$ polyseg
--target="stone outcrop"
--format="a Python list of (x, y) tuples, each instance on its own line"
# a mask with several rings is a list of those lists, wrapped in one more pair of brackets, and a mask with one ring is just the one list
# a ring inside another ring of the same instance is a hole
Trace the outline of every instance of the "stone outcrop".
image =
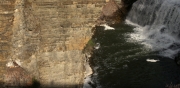
[(118, 23), (122, 21), (123, 21), (123, 19), (124, 17), (119, 5), (113, 0), (109, 0), (106, 4), (107, 5), (104, 5), (102, 9), (102, 13), (99, 19), (97, 21), (99, 22), (96, 24), (100, 25), (98, 24), (105, 24), (103, 23), (109, 24), (113, 24)]
[(97, 25), (104, 24), (110, 24), (108, 25), (112, 24), (116, 24), (121, 22), (125, 20), (123, 19), (125, 19), (127, 14), (128, 14), (128, 12), (132, 6), (132, 4), (137, 0), (107, 0), (106, 3), (107, 1), (106, 5), (103, 6), (102, 12), (100, 17), (97, 21)]
[(103, 7), (102, 12), (104, 16), (111, 17), (119, 10), (119, 6), (117, 5), (115, 1), (111, 0)]
[[(82, 52), (82, 50), (91, 37), (92, 35), (91, 29), (95, 26), (95, 20), (99, 17), (102, 7), (105, 3), (105, 0), (0, 0), (0, 32), (1, 36), (0, 41), (1, 46), (0, 49), (0, 82), (5, 82), (6, 77), (4, 77), (4, 73), (7, 76), (6, 71), (12, 71), (5, 66), (9, 59), (15, 60), (19, 60), (21, 64), (20, 67), (16, 68), (16, 73), (20, 72), (21, 68), (31, 75), (40, 82), (42, 87), (49, 87), (72, 88), (81, 88), (83, 83), (85, 69), (84, 64), (86, 60), (85, 56)], [(5, 84), (9, 84), (7, 80)]]

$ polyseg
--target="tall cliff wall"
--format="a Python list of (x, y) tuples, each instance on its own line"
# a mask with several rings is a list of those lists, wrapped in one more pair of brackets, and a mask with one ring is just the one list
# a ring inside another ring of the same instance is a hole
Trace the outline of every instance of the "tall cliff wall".
[(13, 32), (12, 30), (14, 15), (14, 10), (15, 0), (1, 0), (0, 3), (0, 87), (4, 84), (2, 84), (3, 82), (4, 74), (6, 70), (6, 63), (9, 57), (11, 51), (12, 43), (11, 41)]
[(91, 29), (94, 27), (95, 21), (99, 16), (103, 5), (105, 4), (105, 0), (1, 0), (0, 3), (0, 46), (0, 81), (3, 82), (4, 74), (6, 74), (6, 63), (10, 60), (16, 60), (20, 61), (21, 67), (34, 76), (41, 84), (43, 86), (60, 87), (65, 88), (69, 87), (74, 88), (79, 88), (82, 86), (84, 75), (84, 69), (85, 57), (82, 53), (82, 50), (91, 37), (92, 35)]

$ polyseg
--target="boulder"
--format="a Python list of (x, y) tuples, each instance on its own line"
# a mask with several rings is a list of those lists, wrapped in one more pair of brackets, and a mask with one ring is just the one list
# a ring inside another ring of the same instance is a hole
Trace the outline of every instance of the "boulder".
[(102, 9), (102, 13), (100, 17), (97, 21), (97, 25), (106, 24), (110, 25), (112, 24), (116, 24), (121, 22), (124, 21), (129, 10), (131, 9), (132, 5), (136, 0), (121, 0), (119, 4), (117, 4), (115, 0), (108, 0), (108, 1), (104, 7)]
[(118, 10), (119, 12), (119, 7), (115, 1), (114, 0), (110, 0), (103, 8), (102, 10), (102, 14), (107, 17), (113, 17)]
[(110, 1), (105, 4), (107, 5), (104, 5), (103, 9), (102, 7), (102, 13), (99, 19), (98, 20), (98, 24), (97, 22), (98, 25), (103, 24), (105, 23), (110, 25), (111, 24), (119, 23), (119, 22), (123, 21), (124, 16), (120, 8), (117, 3), (113, 0), (109, 0)]

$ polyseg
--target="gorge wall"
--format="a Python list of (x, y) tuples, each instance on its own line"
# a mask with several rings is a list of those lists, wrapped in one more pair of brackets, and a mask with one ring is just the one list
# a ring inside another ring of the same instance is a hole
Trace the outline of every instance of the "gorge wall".
[[(40, 82), (42, 87), (50, 87), (73, 88), (81, 88), (83, 84), (84, 78), (86, 73), (85, 70), (85, 64), (87, 60), (86, 56), (82, 52), (87, 43), (91, 38), (93, 34), (92, 28), (95, 27), (96, 21), (102, 13), (102, 7), (110, 0), (1, 0), (0, 3), (0, 46), (0, 83), (1, 81), (0, 87), (3, 87), (6, 78), (3, 76), (10, 73), (7, 73), (7, 67), (11, 64), (6, 64), (13, 61), (21, 67), (17, 69), (24, 70), (23, 74), (27, 72), (35, 79)], [(127, 2), (123, 0), (115, 0), (120, 8), (127, 7), (132, 4), (129, 0)], [(17, 73), (16, 75), (11, 77), (16, 77)], [(9, 82), (9, 86), (12, 84)], [(132, 0), (133, 2), (137, 0)], [(20, 78), (18, 80), (22, 81)], [(11, 69), (8, 70), (14, 69), (10, 67)], [(14, 71), (8, 71), (13, 72)]]
[(20, 61), (19, 65), (34, 77), (40, 82), (42, 86), (56, 87), (67, 88), (78, 88), (82, 87), (84, 76), (84, 64), (86, 60), (85, 56), (82, 52), (82, 50), (89, 40), (92, 35), (91, 29), (95, 26), (95, 21), (99, 16), (103, 6), (106, 1), (104, 0), (0, 0), (0, 34), (0, 46), (1, 44), (0, 51), (0, 77), (1, 87), (4, 80), (4, 74), (6, 74), (6, 63), (12, 60)]
[(3, 80), (4, 76), (6, 69), (6, 64), (8, 60), (9, 54), (10, 56), (11, 49), (10, 49), (12, 45), (11, 38), (12, 40), (12, 35), (13, 33), (12, 28), (14, 16), (14, 8), (15, 0), (1, 0), (0, 3), (1, 4), (0, 7), (0, 33), (1, 34), (0, 41), (0, 46), (1, 44), (0, 51), (0, 70), (1, 68), (0, 73), (0, 80), (1, 84), (0, 82), (1, 87), (2, 87), (4, 79)]

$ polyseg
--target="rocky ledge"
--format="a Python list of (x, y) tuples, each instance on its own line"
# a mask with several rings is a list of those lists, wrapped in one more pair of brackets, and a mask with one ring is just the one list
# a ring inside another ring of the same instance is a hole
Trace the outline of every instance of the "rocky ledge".
[[(0, 3), (0, 39), (0, 72), (0, 87), (9, 86), (28, 86), (33, 84), (33, 78), (40, 83), (41, 87), (48, 87), (71, 88), (82, 88), (83, 82), (85, 75), (89, 75), (89, 73), (85, 73), (85, 68), (90, 69), (84, 64), (89, 62), (86, 57), (82, 52), (87, 43), (91, 38), (93, 34), (92, 29), (97, 23), (101, 24), (105, 21), (106, 24), (112, 23), (116, 23), (124, 19), (124, 14), (122, 1), (117, 3), (113, 0), (50, 0), (1, 0)], [(12, 67), (6, 67), (6, 63), (14, 62)], [(106, 1), (108, 3), (105, 5)], [(102, 16), (99, 18), (100, 14)]]
[[(95, 20), (99, 17), (102, 7), (105, 3), (105, 0), (0, 0), (0, 35), (1, 33), (0, 43), (1, 47), (0, 48), (0, 83), (1, 81), (0, 87), (5, 87), (2, 85), (11, 86), (25, 86), (23, 84), (28, 84), (26, 81), (33, 78), (37, 80), (41, 85), (41, 87), (50, 87), (73, 88), (81, 88), (83, 84), (85, 67), (84, 65), (86, 61), (85, 55), (82, 52), (83, 48), (92, 36), (91, 30), (95, 24)], [(18, 67), (14, 67), (12, 68), (6, 67), (6, 64), (13, 61), (18, 61)], [(24, 78), (21, 78), (21, 74), (25, 76)], [(29, 78), (28, 74), (31, 74)]]

